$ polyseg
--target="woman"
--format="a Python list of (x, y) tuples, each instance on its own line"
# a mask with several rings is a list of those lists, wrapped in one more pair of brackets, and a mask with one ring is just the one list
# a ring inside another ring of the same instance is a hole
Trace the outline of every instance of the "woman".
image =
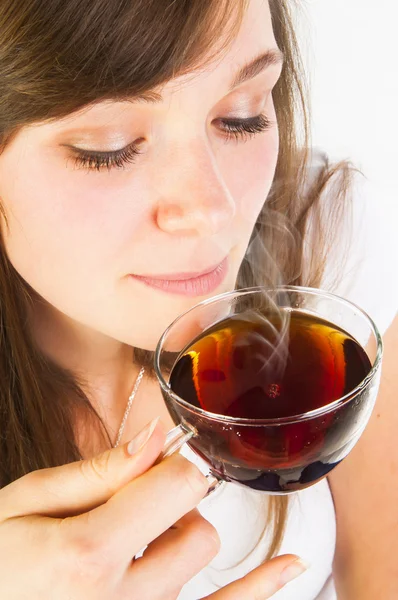
[[(155, 465), (171, 423), (151, 369), (153, 350), (162, 331), (179, 314), (206, 297), (241, 286), (271, 282), (325, 286), (352, 294), (374, 275), (356, 268), (360, 242), (354, 234), (345, 271), (339, 273), (347, 246), (353, 170), (346, 164), (330, 167), (301, 149), (309, 147), (304, 82), (287, 0), (214, 1), (103, 0), (36, 0), (18, 5), (6, 0), (0, 4), (0, 94), (2, 244), (0, 253), (1, 323), (0, 598), (30, 599), (196, 599), (205, 595), (218, 600), (261, 598), (300, 599), (333, 598), (332, 563), (335, 550), (335, 505), (338, 525), (334, 573), (339, 600), (397, 597), (394, 522), (398, 485), (388, 476), (395, 459), (393, 427), (397, 420), (391, 357), (398, 342), (396, 323), (386, 336), (385, 381), (372, 422), (352, 455), (330, 477), (332, 494), (326, 481), (291, 499), (255, 497), (228, 484), (198, 506), (215, 528), (195, 509), (207, 492), (207, 482), (194, 465), (179, 455)], [(381, 297), (386, 328), (393, 319), (396, 306), (392, 298)], [(292, 584), (285, 585), (306, 569), (296, 552), (313, 566)], [(366, 309), (371, 286), (357, 299)], [(292, 245), (286, 223), (300, 242)], [(142, 559), (132, 558), (148, 544)], [(264, 563), (279, 551), (286, 554)], [(337, 249), (335, 231), (341, 232)]]

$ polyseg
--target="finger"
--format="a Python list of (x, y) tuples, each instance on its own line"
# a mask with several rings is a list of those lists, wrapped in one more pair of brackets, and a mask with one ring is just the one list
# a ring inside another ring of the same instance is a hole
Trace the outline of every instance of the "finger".
[[(9, 518), (33, 514), (62, 517), (82, 513), (104, 503), (117, 491), (147, 470), (155, 462), (163, 447), (165, 440), (165, 434), (162, 428), (157, 422), (153, 421), (135, 438), (135, 452), (132, 456), (128, 450), (128, 443), (88, 460), (79, 461), (62, 466), (34, 471), (12, 483), (0, 491), (0, 521)], [(146, 439), (143, 447), (139, 448)]]
[(308, 569), (308, 565), (298, 557), (293, 555), (284, 555), (268, 561), (244, 577), (230, 584), (219, 591), (206, 597), (209, 600), (251, 600), (265, 600), (273, 596), (278, 591), (288, 583), (303, 573)]
[(146, 550), (142, 558), (138, 559), (130, 568), (126, 582), (127, 586), (134, 582), (135, 589), (142, 590), (141, 597), (147, 597), (148, 585), (150, 585), (151, 599), (156, 600), (156, 592), (153, 587), (153, 573), (156, 573), (156, 580), (160, 598), (177, 596), (184, 585), (206, 566), (219, 553), (220, 543), (219, 537), (213, 526), (200, 515), (196, 509), (186, 515), (150, 545)]
[(178, 454), (166, 459), (121, 489), (104, 504), (85, 514), (65, 520), (65, 525), (76, 539), (85, 538), (93, 548), (98, 548), (99, 552), (106, 553), (115, 568), (125, 570), (130, 563), (133, 556), (167, 530), (183, 516), (197, 506), (208, 490), (208, 481), (195, 465)]

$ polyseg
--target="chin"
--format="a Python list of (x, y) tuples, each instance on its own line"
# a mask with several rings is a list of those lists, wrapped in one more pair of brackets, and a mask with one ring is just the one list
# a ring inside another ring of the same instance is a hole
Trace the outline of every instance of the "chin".
[(169, 296), (175, 301), (167, 301), (168, 296), (162, 293), (162, 298), (160, 302), (155, 304), (151, 302), (151, 309), (148, 311), (148, 304), (144, 303), (146, 307), (137, 313), (145, 315), (141, 322), (131, 323), (127, 332), (124, 324), (123, 332), (119, 332), (114, 336), (122, 342), (134, 347), (149, 351), (154, 352), (161, 337), (165, 330), (180, 316), (201, 302), (224, 293), (232, 291), (236, 288), (233, 283), (224, 282), (215, 292), (206, 296), (192, 298)]

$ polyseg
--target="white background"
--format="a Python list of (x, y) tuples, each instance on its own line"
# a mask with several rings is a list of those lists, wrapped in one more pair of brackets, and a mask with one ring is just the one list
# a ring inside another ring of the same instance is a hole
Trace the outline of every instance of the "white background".
[(358, 165), (371, 181), (381, 209), (387, 211), (398, 232), (398, 76), (398, 6), (394, 0), (299, 0), (300, 39), (311, 81), (313, 111), (313, 144), (322, 147), (334, 158), (348, 158)]

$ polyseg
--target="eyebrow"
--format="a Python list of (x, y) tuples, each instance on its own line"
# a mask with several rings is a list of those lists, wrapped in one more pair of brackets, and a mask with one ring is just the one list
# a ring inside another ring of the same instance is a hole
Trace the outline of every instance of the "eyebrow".
[(238, 86), (247, 81), (254, 78), (265, 70), (269, 68), (270, 66), (283, 64), (284, 60), (284, 54), (277, 48), (273, 48), (260, 55), (248, 64), (244, 65), (236, 75), (231, 86), (231, 91)]
[[(277, 48), (272, 48), (263, 53), (247, 64), (242, 67), (235, 76), (230, 87), (230, 91), (247, 81), (254, 78), (271, 66), (283, 64), (284, 60), (284, 54)], [(161, 94), (150, 90), (149, 92), (137, 95), (130, 99), (130, 102), (135, 103), (160, 103), (163, 99)]]

